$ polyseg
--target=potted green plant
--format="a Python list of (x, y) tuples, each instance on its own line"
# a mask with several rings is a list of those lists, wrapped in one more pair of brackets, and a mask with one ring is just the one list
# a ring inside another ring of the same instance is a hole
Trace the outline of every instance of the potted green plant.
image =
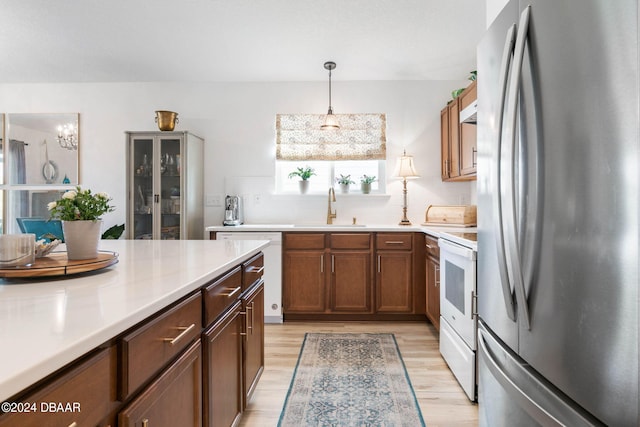
[(349, 192), (349, 188), (350, 184), (354, 184), (355, 183), (352, 179), (351, 181), (350, 175), (344, 175), (340, 174), (340, 175), (336, 180), (340, 187), (341, 193), (345, 194)]
[(103, 192), (93, 194), (90, 189), (82, 190), (79, 186), (72, 190), (69, 190), (62, 194), (61, 198), (48, 204), (51, 219), (61, 219), (68, 259), (73, 260), (96, 258), (98, 253), (98, 245), (102, 222), (101, 218), (103, 214), (114, 211), (114, 207), (110, 203), (112, 199), (109, 195)]
[(365, 174), (361, 177), (360, 181), (361, 185), (361, 190), (363, 194), (369, 194), (371, 191), (371, 184), (376, 180), (376, 176), (369, 176)]
[(308, 166), (303, 167), (299, 167), (288, 175), (289, 179), (296, 177), (300, 177), (299, 186), (301, 194), (306, 194), (308, 190), (309, 184), (309, 180), (311, 176), (316, 175), (314, 169)]

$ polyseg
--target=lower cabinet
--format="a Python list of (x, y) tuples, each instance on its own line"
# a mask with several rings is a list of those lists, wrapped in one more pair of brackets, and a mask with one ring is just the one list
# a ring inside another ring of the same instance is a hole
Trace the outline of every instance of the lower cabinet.
[(244, 380), (243, 385), (243, 409), (246, 407), (258, 383), (260, 377), (264, 369), (264, 285), (261, 280), (258, 285), (251, 289), (243, 299), (243, 311), (245, 314), (245, 325), (243, 349), (244, 362), (243, 365), (243, 376)]
[[(16, 412), (8, 412), (0, 415), (0, 426), (5, 427), (77, 426), (110, 426), (112, 423), (105, 419), (111, 411), (115, 410), (115, 372), (116, 368), (115, 347), (110, 347), (98, 351), (64, 373), (40, 390), (17, 399), (6, 399), (10, 402), (19, 402), (23, 406), (14, 408)], [(60, 409), (59, 404), (65, 405)]]
[(242, 336), (243, 332), (242, 303), (238, 301), (213, 325), (203, 334), (204, 350), (204, 377), (206, 381), (203, 397), (204, 403), (204, 426), (230, 426), (239, 421), (243, 408), (242, 369)]
[(423, 282), (424, 270), (424, 256), (413, 240), (423, 233), (404, 232), (378, 233), (307, 233), (291, 232), (284, 233), (283, 264), (283, 309), (285, 319), (311, 320), (316, 319), (339, 320), (420, 320), (424, 318), (425, 291)]
[(118, 426), (123, 427), (160, 427), (189, 426), (198, 427), (202, 425), (202, 372), (201, 345), (199, 340), (193, 343), (190, 347), (163, 371), (161, 375), (148, 386), (121, 411), (118, 416)]
[(439, 249), (438, 242), (436, 238), (426, 235), (425, 238), (425, 263), (426, 267), (425, 271), (426, 287), (426, 316), (439, 331), (440, 309), (440, 272)]

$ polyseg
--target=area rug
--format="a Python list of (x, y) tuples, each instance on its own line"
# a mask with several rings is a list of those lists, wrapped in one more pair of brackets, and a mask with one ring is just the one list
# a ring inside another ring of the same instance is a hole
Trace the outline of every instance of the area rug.
[(390, 427), (414, 427), (425, 426), (415, 395), (393, 334), (336, 334), (306, 333), (297, 364), (278, 424), (279, 427), (320, 426), (351, 427), (371, 426)]

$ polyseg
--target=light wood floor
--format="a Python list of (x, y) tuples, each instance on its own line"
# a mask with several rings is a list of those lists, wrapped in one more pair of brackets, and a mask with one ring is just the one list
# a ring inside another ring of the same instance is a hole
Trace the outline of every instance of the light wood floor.
[(394, 333), (419, 403), (427, 427), (458, 426), (470, 427), (478, 425), (478, 416), (477, 405), (470, 402), (447, 367), (438, 350), (438, 335), (433, 326), (425, 322), (287, 322), (283, 324), (265, 324), (265, 369), (251, 401), (243, 417), (240, 425), (246, 427), (263, 427), (276, 426), (288, 390), (305, 332), (345, 332)]

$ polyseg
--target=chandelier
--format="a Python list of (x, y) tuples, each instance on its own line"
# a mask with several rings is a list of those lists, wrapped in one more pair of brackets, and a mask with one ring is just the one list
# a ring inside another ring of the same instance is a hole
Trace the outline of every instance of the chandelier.
[(68, 124), (58, 126), (57, 131), (57, 141), (61, 147), (70, 150), (78, 150), (78, 131), (77, 126), (72, 123), (66, 123)]

